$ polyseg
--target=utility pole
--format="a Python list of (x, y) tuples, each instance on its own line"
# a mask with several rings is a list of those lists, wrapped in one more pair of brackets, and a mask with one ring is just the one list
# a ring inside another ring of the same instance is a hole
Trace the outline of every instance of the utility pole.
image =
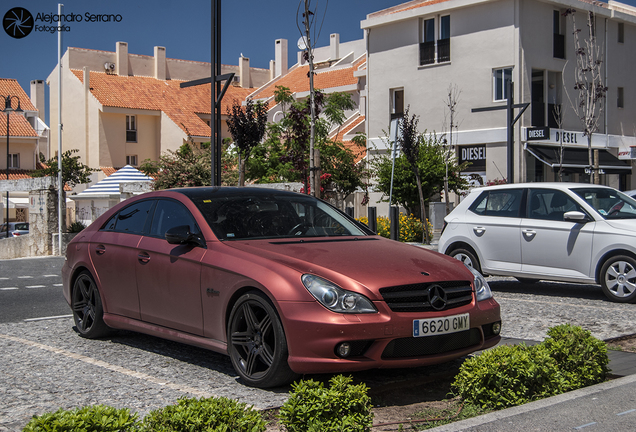
[(316, 169), (315, 164), (314, 152), (315, 132), (315, 102), (314, 79), (313, 48), (310, 33), (310, 15), (314, 14), (309, 10), (310, 0), (305, 0), (304, 3), (305, 7), (305, 11), (303, 15), (304, 19), (305, 35), (306, 42), (307, 56), (309, 67), (310, 97), (310, 145), (309, 154), (310, 160), (309, 167), (310, 189), (312, 195), (316, 196), (316, 188), (321, 186), (317, 185), (314, 173)]

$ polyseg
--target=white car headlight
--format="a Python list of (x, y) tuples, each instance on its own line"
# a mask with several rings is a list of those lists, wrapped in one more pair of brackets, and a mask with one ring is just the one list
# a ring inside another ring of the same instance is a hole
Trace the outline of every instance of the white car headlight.
[(492, 298), (492, 293), (488, 283), (482, 275), (478, 271), (471, 267), (467, 266), (468, 269), (473, 273), (474, 277), (474, 283), (476, 294), (477, 301), (480, 301)]
[(317, 276), (309, 274), (304, 274), (301, 279), (304, 285), (313, 296), (324, 306), (332, 311), (342, 313), (376, 313), (377, 310), (369, 299), (362, 295), (351, 291), (345, 290), (330, 282)]

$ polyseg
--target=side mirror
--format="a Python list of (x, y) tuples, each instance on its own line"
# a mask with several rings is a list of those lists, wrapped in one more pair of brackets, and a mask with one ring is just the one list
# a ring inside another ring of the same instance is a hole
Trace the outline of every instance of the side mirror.
[(564, 221), (566, 221), (578, 223), (585, 223), (589, 221), (589, 220), (588, 216), (584, 213), (579, 211), (570, 211), (565, 213), (564, 214)]
[(191, 233), (188, 225), (182, 225), (171, 228), (165, 232), (165, 238), (169, 244), (193, 244), (199, 246), (205, 246), (205, 242), (201, 239), (199, 235)]

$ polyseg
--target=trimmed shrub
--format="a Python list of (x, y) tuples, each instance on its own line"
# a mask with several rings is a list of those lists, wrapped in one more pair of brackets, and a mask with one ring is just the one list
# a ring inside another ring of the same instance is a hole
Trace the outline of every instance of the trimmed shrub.
[[(423, 229), (421, 220), (411, 215), (400, 214), (399, 228), (399, 241), (404, 242), (421, 242), (422, 240)], [(377, 234), (386, 238), (390, 238), (390, 220), (388, 217), (380, 216), (377, 219)], [(432, 224), (427, 219), (427, 225), (429, 233), (429, 238), (432, 238)], [(368, 217), (362, 217), (357, 219), (360, 222), (368, 225)]]
[(578, 327), (567, 324), (554, 327), (548, 330), (546, 340), (538, 345), (528, 347), (523, 344), (515, 346), (501, 346), (485, 352), (464, 362), (452, 386), (463, 399), (486, 408), (500, 409), (525, 403), (604, 381), (608, 372), (607, 365), (609, 361), (605, 343), (591, 336), (590, 332)]
[(23, 432), (61, 432), (65, 431), (80, 432), (105, 432), (128, 431), (134, 430), (137, 423), (137, 414), (131, 414), (129, 409), (118, 409), (108, 406), (100, 405), (96, 405), (68, 410), (60, 409), (53, 413), (46, 413), (40, 416), (34, 416), (24, 428)]
[(356, 385), (351, 385), (352, 378), (339, 375), (330, 378), (330, 388), (325, 388), (323, 383), (312, 380), (303, 380), (292, 385), (293, 390), (289, 398), (280, 409), (278, 416), (280, 422), (288, 432), (364, 432), (370, 430), (373, 418), (371, 400), (367, 393), (369, 388), (363, 383)]
[(261, 413), (243, 403), (223, 397), (198, 399), (192, 398), (179, 398), (177, 405), (170, 405), (158, 410), (151, 411), (142, 421), (139, 431), (144, 432), (180, 432), (184, 431), (193, 432), (263, 432), (266, 428), (266, 423), (262, 417)]
[(478, 356), (470, 358), (463, 363), (457, 376), (452, 385), (458, 395), (463, 399), (485, 408), (494, 409), (501, 409), (526, 403), (535, 400), (555, 395), (562, 391), (558, 369), (555, 361), (543, 350), (538, 350), (534, 347), (529, 347), (524, 344), (510, 346), (503, 345), (484, 352)]
[(79, 222), (74, 222), (69, 225), (67, 229), (67, 232), (72, 233), (78, 233), (87, 227), (83, 223), (78, 221)]
[(542, 346), (556, 362), (564, 380), (564, 391), (573, 390), (602, 382), (606, 379), (609, 370), (608, 365), (607, 347), (604, 342), (592, 336), (589, 331), (570, 324), (565, 324), (550, 328), (547, 332), (547, 338), (542, 342)]

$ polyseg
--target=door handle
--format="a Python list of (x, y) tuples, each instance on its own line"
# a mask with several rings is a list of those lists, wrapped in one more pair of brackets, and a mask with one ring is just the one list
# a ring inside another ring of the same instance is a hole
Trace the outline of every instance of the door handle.
[(524, 230), (522, 230), (522, 233), (525, 239), (529, 241), (533, 239), (536, 235), (536, 231), (528, 229)]
[(150, 255), (144, 252), (138, 254), (138, 260), (142, 263), (148, 263), (150, 259)]
[(476, 236), (481, 237), (485, 232), (486, 231), (485, 228), (481, 227), (473, 227), (473, 230)]
[(96, 246), (95, 251), (97, 255), (102, 255), (104, 254), (106, 250), (105, 246), (101, 245), (97, 245), (99, 246)]

